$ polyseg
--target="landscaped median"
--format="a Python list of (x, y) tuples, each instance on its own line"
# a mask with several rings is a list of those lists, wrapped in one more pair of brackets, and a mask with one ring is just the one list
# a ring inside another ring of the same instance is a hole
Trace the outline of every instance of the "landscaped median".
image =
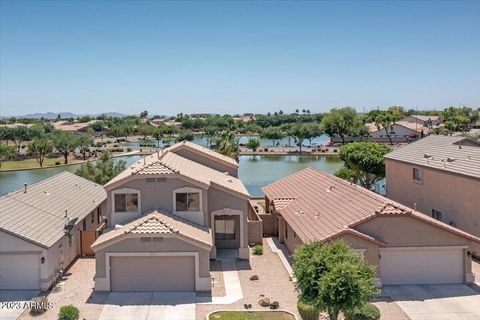
[(295, 320), (297, 319), (294, 314), (286, 311), (216, 311), (211, 313), (207, 316), (207, 320)]

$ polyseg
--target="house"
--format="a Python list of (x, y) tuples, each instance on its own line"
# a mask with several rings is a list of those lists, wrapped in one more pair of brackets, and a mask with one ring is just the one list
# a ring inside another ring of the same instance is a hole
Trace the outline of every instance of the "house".
[(464, 137), (437, 136), (433, 135), (409, 145), (396, 150), (386, 155), (386, 175), (387, 197), (408, 206), (415, 207), (419, 211), (429, 216), (444, 222), (474, 235), (480, 236), (480, 143), (474, 141)]
[(279, 239), (292, 253), (299, 244), (315, 241), (329, 241), (340, 239), (345, 241), (369, 263), (376, 268), (378, 285), (453, 283), (473, 282), (474, 278), (472, 271), (471, 257), (473, 250), (479, 248), (480, 239), (465, 232), (416, 211), (352, 183), (310, 167), (262, 188), (265, 195), (266, 211), (274, 216), (275, 226)]
[[(92, 246), (96, 257), (95, 291), (211, 291), (210, 259), (215, 259), (219, 250), (230, 249), (241, 259), (249, 259), (248, 243), (257, 241), (261, 234), (261, 221), (252, 212), (249, 194), (242, 182), (236, 176), (236, 162), (205, 148), (194, 145), (188, 142), (181, 142), (171, 147), (140, 160), (105, 185), (107, 196), (107, 215), (109, 231), (100, 236)], [(257, 235), (252, 235), (252, 230), (256, 230)]]
[(431, 115), (410, 115), (401, 119), (402, 122), (407, 122), (417, 124), (421, 126), (422, 127), (431, 128), (429, 127), (434, 127), (440, 125), (440, 118), (439, 116)]
[(92, 124), (96, 123), (99, 120), (91, 120), (87, 122), (80, 122), (74, 121), (72, 122), (64, 120), (60, 120), (52, 123), (55, 130), (67, 132), (86, 132), (88, 128), (90, 128)]
[(31, 185), (26, 185), (22, 189), (6, 195), (0, 198), (0, 289), (36, 289), (47, 290), (55, 281), (62, 272), (67, 269), (78, 255), (93, 255), (90, 246), (100, 231), (103, 223), (103, 215), (106, 210), (106, 193), (102, 186), (68, 172), (64, 172)]

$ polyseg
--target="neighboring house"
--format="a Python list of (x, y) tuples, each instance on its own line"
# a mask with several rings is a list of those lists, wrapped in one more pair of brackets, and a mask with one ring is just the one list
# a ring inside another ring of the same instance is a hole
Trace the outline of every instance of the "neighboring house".
[(422, 127), (434, 127), (440, 125), (440, 117), (431, 115), (432, 116), (418, 115), (410, 115), (401, 119), (402, 122), (407, 122), (417, 124)]
[(310, 167), (262, 188), (265, 195), (266, 210), (274, 216), (275, 225), (279, 238), (292, 253), (299, 244), (314, 241), (329, 241), (340, 239), (345, 241), (369, 263), (376, 267), (378, 285), (454, 283), (472, 282), (474, 278), (471, 268), (471, 251), (480, 245), (480, 239), (467, 233), (411, 209), (366, 189)]
[(94, 241), (103, 223), (103, 215), (106, 210), (106, 193), (102, 186), (68, 172), (64, 172), (39, 182), (28, 186), (0, 198), (0, 289), (37, 289), (46, 290), (52, 285), (62, 271), (65, 271), (78, 255), (94, 255), (90, 247)]
[(464, 137), (430, 136), (419, 141), (396, 150), (386, 155), (386, 175), (387, 197), (408, 206), (415, 207), (418, 211), (477, 236), (480, 236), (480, 143)]
[(71, 122), (63, 120), (59, 121), (57, 121), (52, 123), (54, 127), (55, 130), (67, 132), (83, 132), (87, 131), (88, 127), (89, 129), (93, 123), (97, 122), (97, 120), (93, 120), (86, 122), (76, 122), (78, 121)]
[[(140, 160), (105, 185), (107, 193), (107, 214), (109, 226), (112, 230), (103, 234), (92, 246), (96, 254), (95, 290), (120, 291), (211, 291), (210, 264), (209, 260), (215, 258), (219, 249), (235, 249), (239, 259), (249, 259), (248, 242), (257, 242), (261, 234), (261, 222), (252, 211), (249, 193), (236, 175), (238, 166), (235, 161), (188, 142), (183, 142)], [(258, 233), (255, 238), (249, 231), (251, 225)]]

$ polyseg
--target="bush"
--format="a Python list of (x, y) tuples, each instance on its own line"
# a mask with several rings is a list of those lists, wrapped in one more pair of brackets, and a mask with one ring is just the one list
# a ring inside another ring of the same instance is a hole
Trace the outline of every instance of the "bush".
[(129, 146), (127, 149), (127, 152), (131, 152), (132, 150), (131, 146), (130, 148)]
[(56, 160), (55, 165), (60, 165), (61, 164), (58, 160), (57, 162)]
[(381, 315), (379, 310), (378, 307), (372, 304), (368, 303), (359, 308), (355, 308), (355, 309), (351, 311), (345, 312), (345, 320), (379, 320)]
[(47, 296), (38, 296), (40, 297), (36, 297), (32, 298), (32, 305), (30, 310), (30, 314), (35, 315), (43, 314), (47, 310), (48, 298)]
[(270, 304), (270, 309), (278, 309), (279, 307), (280, 306), (278, 301), (275, 301)]
[(263, 246), (260, 244), (256, 244), (253, 248), (253, 254), (258, 255), (262, 255), (263, 253)]
[(303, 320), (317, 320), (319, 319), (320, 311), (318, 307), (311, 305), (306, 304), (301, 302), (302, 301), (298, 301), (297, 306), (300, 315)]
[(79, 311), (75, 306), (71, 305), (61, 306), (58, 316), (59, 318), (59, 320), (77, 320), (79, 317)]
[(117, 144), (113, 144), (113, 146), (111, 147), (117, 148), (120, 146)]

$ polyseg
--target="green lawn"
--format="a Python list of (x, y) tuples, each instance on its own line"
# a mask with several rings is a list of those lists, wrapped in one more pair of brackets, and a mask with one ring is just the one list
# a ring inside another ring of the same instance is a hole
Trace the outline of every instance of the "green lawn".
[[(35, 159), (25, 159), (27, 160), (10, 161), (6, 161), (2, 162), (2, 166), (0, 170), (22, 169), (39, 168), (41, 167)], [(43, 167), (50, 166), (55, 166), (55, 162), (60, 162), (60, 164), (64, 164), (64, 160), (62, 156), (58, 158), (45, 158), (45, 160), (43, 164)]]
[(280, 311), (219, 311), (221, 312), (216, 312), (210, 315), (209, 319), (212, 320), (295, 320), (294, 316), (288, 313)]

